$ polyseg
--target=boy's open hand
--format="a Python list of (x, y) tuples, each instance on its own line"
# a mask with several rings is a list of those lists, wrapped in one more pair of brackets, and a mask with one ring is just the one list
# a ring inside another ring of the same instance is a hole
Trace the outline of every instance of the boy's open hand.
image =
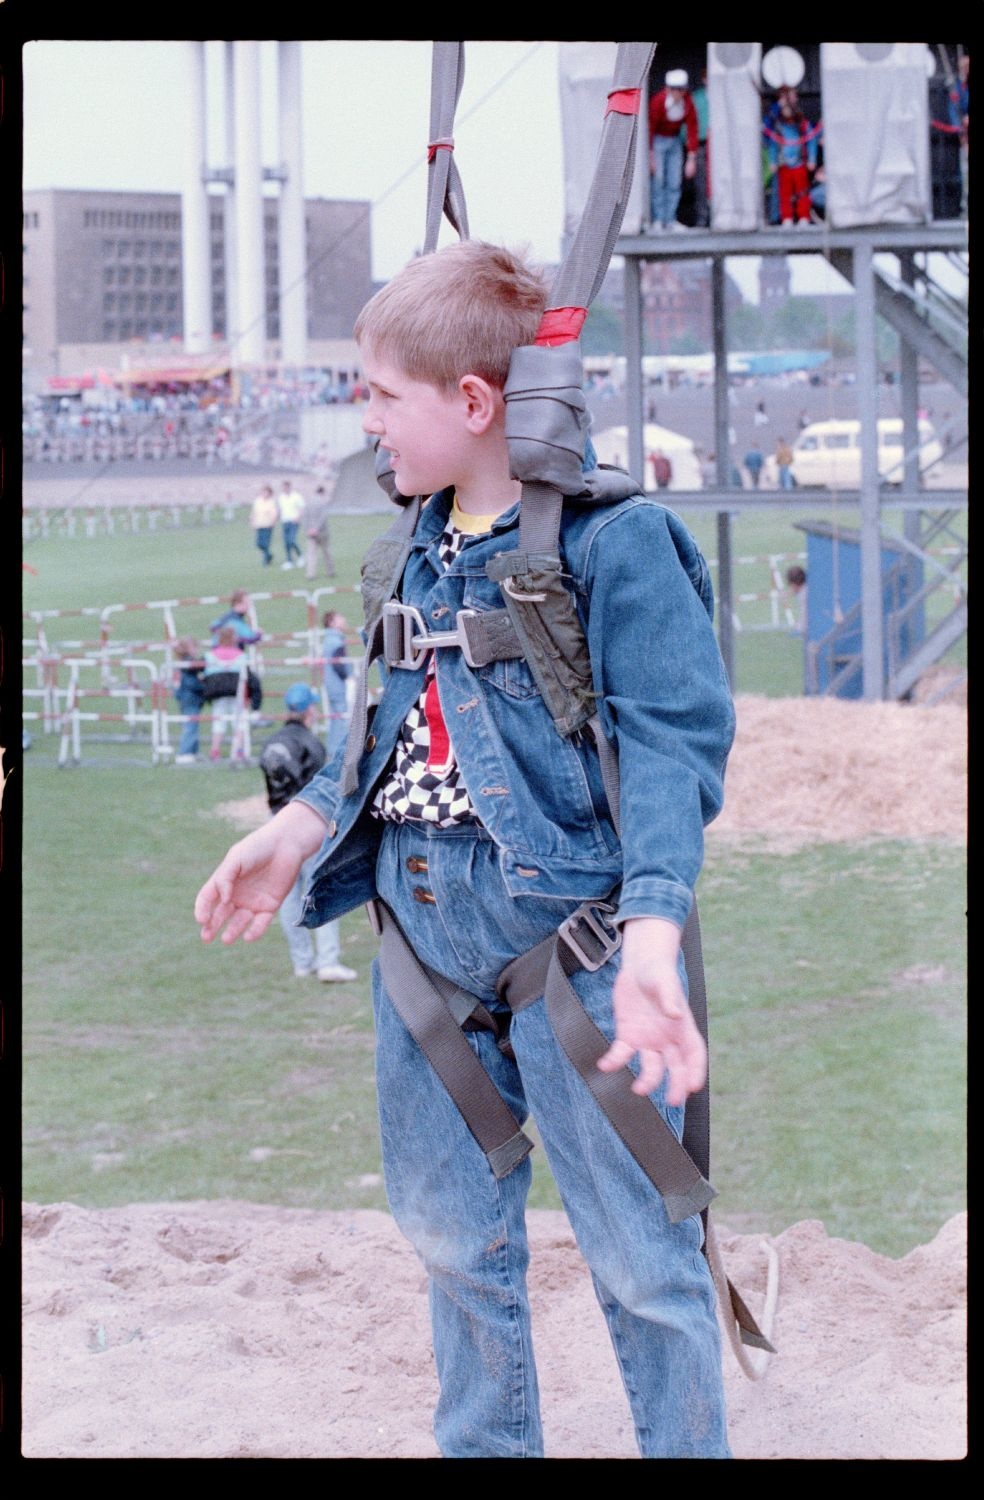
[(623, 932), (622, 964), (613, 989), (615, 1040), (597, 1064), (604, 1071), (614, 1071), (639, 1054), (641, 1070), (631, 1086), (634, 1093), (648, 1094), (659, 1086), (666, 1071), (671, 1075), (666, 1095), (668, 1104), (678, 1106), (704, 1085), (707, 1068), (707, 1050), (689, 1007), (676, 968), (680, 931), (673, 923), (654, 918), (627, 920)]
[(303, 861), (320, 847), (326, 827), (319, 816), (304, 804), (294, 803), (283, 809), (273, 820), (234, 845), (197, 895), (194, 912), (204, 942), (211, 942), (224, 926), (222, 942), (229, 945), (241, 937), (248, 943), (261, 937), (293, 886)]

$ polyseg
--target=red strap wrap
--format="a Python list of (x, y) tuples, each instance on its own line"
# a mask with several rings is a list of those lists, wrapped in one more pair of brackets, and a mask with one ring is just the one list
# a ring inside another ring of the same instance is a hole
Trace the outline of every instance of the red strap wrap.
[(427, 150), (427, 158), (428, 164), (432, 163), (435, 159), (436, 153), (440, 148), (449, 151), (454, 151), (454, 145), (453, 140), (444, 139), (429, 144)]
[(605, 115), (614, 112), (627, 115), (635, 115), (639, 108), (640, 88), (614, 90), (608, 94)]
[(544, 313), (534, 341), (535, 345), (541, 347), (553, 347), (577, 340), (587, 315), (587, 307), (561, 307), (547, 309)]

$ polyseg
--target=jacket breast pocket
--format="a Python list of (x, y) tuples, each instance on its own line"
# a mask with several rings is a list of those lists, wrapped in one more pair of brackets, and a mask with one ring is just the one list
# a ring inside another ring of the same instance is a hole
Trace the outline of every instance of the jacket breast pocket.
[[(517, 699), (539, 697), (539, 690), (524, 656), (491, 662), (485, 666), (471, 669), (479, 678), (497, 690)], [(505, 606), (498, 585), (483, 576), (467, 579), (465, 586), (462, 607), (480, 614), (503, 610)]]

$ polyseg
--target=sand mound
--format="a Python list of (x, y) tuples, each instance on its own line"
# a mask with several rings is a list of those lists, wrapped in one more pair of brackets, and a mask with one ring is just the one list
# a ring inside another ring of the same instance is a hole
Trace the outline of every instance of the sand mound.
[[(328, 1213), (228, 1201), (88, 1210), (71, 1205), (25, 1206), (24, 1451), (29, 1457), (436, 1457), (429, 1420), (436, 1395), (423, 1273), (389, 1217), (377, 1212)], [(778, 1350), (761, 1382), (746, 1382), (728, 1349), (725, 1354), (732, 1445), (737, 1457), (946, 1459), (965, 1452), (964, 1373), (965, 1215), (951, 1218), (932, 1242), (895, 1261), (826, 1234), (819, 1222), (800, 1222), (775, 1238), (782, 1282), (774, 1337)], [(636, 1455), (628, 1412), (602, 1318), (566, 1218), (559, 1211), (531, 1212), (531, 1291), (548, 1456), (627, 1457)], [(764, 1288), (765, 1258), (759, 1238), (717, 1230), (728, 1269), (755, 1307)]]

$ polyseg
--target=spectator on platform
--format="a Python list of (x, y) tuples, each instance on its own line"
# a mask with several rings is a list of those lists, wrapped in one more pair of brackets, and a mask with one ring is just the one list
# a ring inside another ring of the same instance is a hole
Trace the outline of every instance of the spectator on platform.
[(956, 78), (951, 79), (948, 94), (948, 107), (949, 123), (959, 132), (960, 150), (961, 200), (960, 212), (962, 217), (967, 217), (969, 209), (969, 73), (970, 61), (969, 54), (961, 52), (958, 58)]
[[(649, 108), (651, 191), (651, 232), (683, 229), (676, 216), (684, 177), (691, 179), (696, 175), (699, 140), (698, 118), (692, 97), (688, 90), (689, 78), (685, 69), (673, 69), (665, 74), (664, 88), (651, 97)], [(681, 131), (686, 134), (686, 152), (681, 137)]]
[(781, 225), (786, 226), (810, 221), (810, 175), (816, 170), (819, 128), (812, 127), (801, 109), (797, 90), (792, 87), (781, 87), (763, 122), (763, 136), (769, 170), (776, 180), (778, 192), (778, 212)]

